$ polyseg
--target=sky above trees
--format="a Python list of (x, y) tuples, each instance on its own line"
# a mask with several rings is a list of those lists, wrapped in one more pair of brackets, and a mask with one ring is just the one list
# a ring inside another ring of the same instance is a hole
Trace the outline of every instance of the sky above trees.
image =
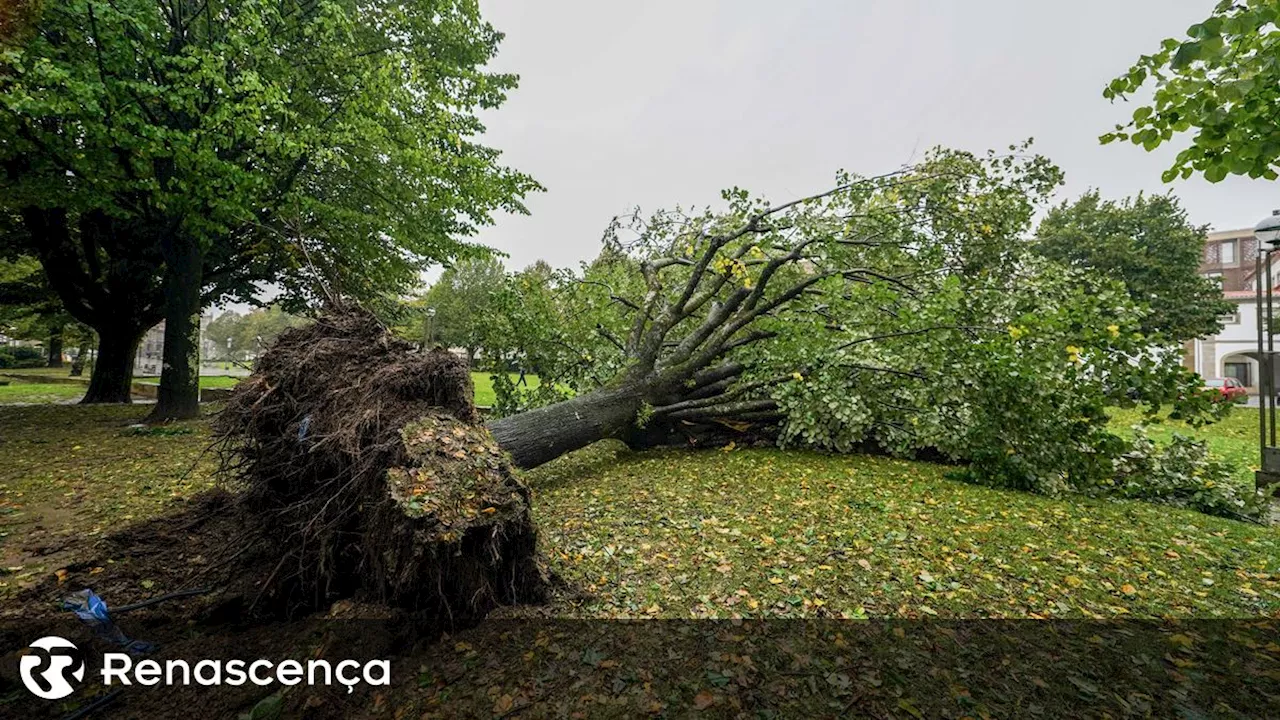
[(734, 0), (654, 0), (643, 3), (603, 3), (586, 0), (553, 0), (535, 3), (481, 0), (483, 15), (507, 36), (493, 68), (521, 74), (521, 84), (501, 110), (485, 116), (488, 143), (505, 151), (503, 161), (535, 176), (548, 190), (529, 199), (529, 217), (500, 216), (478, 239), (512, 255), (507, 265), (516, 269), (541, 258), (558, 267), (592, 258), (609, 218), (638, 204), (647, 209), (713, 202), (722, 188), (738, 185), (782, 200), (824, 188), (838, 167), (869, 174), (892, 170), (938, 145), (982, 151), (1035, 136), (1035, 149), (1063, 167), (1067, 181), (1056, 198), (1074, 198), (1094, 186), (1108, 199), (1172, 189), (1182, 199), (1192, 222), (1222, 229), (1250, 226), (1280, 204), (1271, 183), (1232, 177), (1214, 186), (1197, 177), (1165, 186), (1159, 178), (1183, 143), (1178, 140), (1150, 154), (1132, 145), (1102, 147), (1097, 137), (1129, 118), (1137, 103), (1109, 103), (1101, 94), (1107, 83), (1167, 37), (1179, 37), (1213, 10), (1213, 0), (1081, 0), (1069, 3), (1030, 3), (1020, 0), (861, 0), (857, 2)]

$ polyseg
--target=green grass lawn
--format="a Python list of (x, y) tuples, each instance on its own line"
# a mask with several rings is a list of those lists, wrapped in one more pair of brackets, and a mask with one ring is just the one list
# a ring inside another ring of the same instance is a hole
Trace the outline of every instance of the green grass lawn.
[[(605, 442), (528, 473), (543, 546), (554, 570), (581, 591), (536, 611), (562, 617), (1107, 617), (1230, 617), (1280, 614), (1280, 528), (1256, 526), (1152, 504), (1072, 498), (1054, 499), (969, 485), (946, 479), (944, 466), (882, 458), (768, 450), (631, 452)], [(212, 485), (213, 460), (201, 454), (209, 438), (204, 420), (179, 425), (190, 433), (173, 435), (132, 435), (125, 428), (146, 414), (146, 407), (48, 406), (0, 408), (0, 554), (7, 574), (0, 575), (0, 591), (65, 565), (68, 556), (30, 554), (33, 526), (71, 538), (92, 537), (176, 507), (173, 502)]]
[[(472, 372), (471, 376), (475, 387), (475, 404), (484, 407), (493, 405), (496, 400), (492, 383), (492, 373), (486, 372)], [(226, 388), (233, 387), (244, 378), (233, 376), (207, 376), (200, 376), (201, 387), (212, 388)], [(531, 388), (536, 388), (539, 382), (538, 377), (531, 375), (526, 375), (526, 381)], [(137, 378), (145, 382), (159, 382), (157, 377)], [(519, 373), (509, 374), (513, 382), (519, 379)]]
[(5, 385), (0, 385), (0, 404), (17, 403), (35, 403), (40, 404), (57, 403), (76, 400), (83, 396), (85, 391), (83, 386), (67, 384), (15, 382)]
[[(493, 373), (487, 372), (472, 372), (471, 376), (475, 389), (475, 405), (482, 407), (490, 407), (496, 402), (496, 398), (492, 383)], [(537, 388), (540, 381), (536, 375), (526, 375), (526, 382), (529, 389)], [(513, 382), (519, 381), (519, 373), (508, 373)]]
[[(59, 390), (55, 392), (43, 392), (52, 385), (42, 385), (39, 392), (31, 390), (22, 393), (11, 391), (13, 397), (31, 397), (37, 399), (6, 399), (6, 395), (0, 394), (0, 402), (56, 402), (77, 397), (84, 393), (73, 386), (68, 386), (71, 390)], [(471, 372), (472, 378), (475, 388), (475, 405), (483, 407), (492, 406), (496, 400), (492, 382), (492, 372)], [(200, 379), (201, 388), (231, 388), (244, 378), (236, 376), (203, 375)], [(52, 375), (65, 376), (69, 374), (69, 367), (62, 368), (40, 368), (8, 370), (2, 372), (26, 375)], [(526, 382), (530, 388), (536, 388), (539, 383), (538, 376), (526, 375)], [(141, 376), (134, 379), (139, 382), (157, 383), (160, 378), (153, 376)], [(513, 382), (518, 381), (519, 373), (510, 373)], [(51, 398), (45, 401), (42, 397)], [(85, 382), (89, 381), (86, 374)]]
[(568, 611), (585, 616), (731, 617), (736, 616), (866, 616), (1063, 617), (1275, 615), (1280, 609), (1280, 528), (1261, 527), (1151, 504), (1074, 498), (1054, 499), (969, 485), (945, 479), (943, 466), (882, 458), (768, 450), (622, 452), (612, 455), (599, 446), (531, 473), (542, 533), (559, 573), (588, 589), (592, 596)]
[[(200, 378), (200, 387), (205, 388), (231, 388), (238, 384), (243, 378), (235, 376), (216, 376), (202, 375)], [(152, 383), (158, 383), (160, 378), (157, 376), (142, 376), (134, 378), (135, 382)]]

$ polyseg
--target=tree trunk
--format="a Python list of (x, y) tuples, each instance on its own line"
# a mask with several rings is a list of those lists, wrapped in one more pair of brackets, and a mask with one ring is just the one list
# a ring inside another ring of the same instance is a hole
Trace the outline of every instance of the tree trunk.
[(99, 338), (98, 355), (94, 364), (88, 389), (81, 403), (85, 404), (108, 403), (129, 403), (131, 399), (132, 371), (138, 345), (145, 330), (130, 328), (96, 327)]
[(166, 263), (164, 279), (165, 303), (165, 328), (163, 345), (162, 368), (156, 407), (147, 418), (148, 423), (197, 417), (199, 413), (199, 342), (202, 278), (202, 259), (198, 243), (192, 238), (181, 233), (162, 243)]
[(623, 437), (632, 429), (643, 398), (643, 391), (634, 384), (620, 387), (601, 389), (569, 400), (491, 422), (488, 427), (502, 449), (510, 454), (518, 467), (525, 469), (536, 467), (567, 453), (603, 439)]
[(53, 328), (50, 332), (48, 344), (48, 352), (47, 367), (52, 368), (59, 368), (63, 367), (63, 327), (60, 325)]
[(90, 349), (90, 343), (88, 334), (82, 330), (81, 337), (77, 350), (77, 354), (72, 363), (70, 374), (73, 377), (81, 377)]

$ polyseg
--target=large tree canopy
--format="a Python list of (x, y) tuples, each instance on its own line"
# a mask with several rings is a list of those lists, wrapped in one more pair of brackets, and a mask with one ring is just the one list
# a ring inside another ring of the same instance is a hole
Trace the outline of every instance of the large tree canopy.
[[(464, 239), (496, 209), (523, 211), (519, 197), (537, 187), (531, 179), (498, 165), (498, 152), (475, 141), (483, 129), (474, 112), (499, 105), (517, 78), (484, 70), (502, 36), (481, 20), (474, 0), (415, 2), (333, 0), (220, 2), (200, 0), (53, 0), (42, 4), (37, 33), (0, 54), (0, 161), (6, 169), (0, 202), (23, 221), (9, 239), (38, 256), (70, 312), (99, 329), (106, 346), (112, 319), (129, 318), (125, 346), (166, 312), (166, 369), (178, 378), (165, 386), (195, 387), (191, 365), (193, 316), (208, 303), (251, 296), (257, 280), (278, 281), (290, 295), (316, 294), (318, 286), (356, 296), (411, 285), (424, 264), (468, 253)], [(139, 285), (117, 290), (110, 279), (116, 265)]]
[(1178, 154), (1172, 167), (1163, 175), (1166, 182), (1198, 172), (1211, 182), (1219, 182), (1230, 174), (1273, 180), (1280, 176), (1280, 126), (1275, 122), (1280, 109), (1280, 31), (1275, 27), (1280, 18), (1280, 3), (1275, 0), (1220, 0), (1209, 18), (1188, 28), (1185, 39), (1165, 39), (1155, 53), (1142, 56), (1127, 73), (1114, 79), (1103, 92), (1108, 99), (1125, 99), (1141, 91), (1149, 82), (1155, 86), (1151, 100), (1136, 108), (1129, 123), (1117, 125), (1115, 131), (1101, 136), (1102, 143), (1128, 140), (1151, 151), (1180, 133), (1192, 132), (1192, 144)]
[(1090, 269), (1123, 282), (1133, 301), (1147, 306), (1148, 312), (1140, 327), (1142, 333), (1175, 342), (1214, 334), (1221, 329), (1221, 316), (1234, 312), (1231, 305), (1222, 300), (1221, 286), (1199, 274), (1207, 227), (1192, 226), (1177, 199), (1171, 196), (1139, 196), (1118, 202), (1103, 200), (1097, 191), (1090, 191), (1073, 203), (1066, 202), (1050, 211), (1038, 228), (1035, 249), (1044, 256), (1073, 267)]
[[(840, 175), (833, 190), (778, 205), (737, 190), (726, 192), (724, 211), (666, 211), (615, 222), (602, 255), (557, 291), (558, 317), (547, 341), (531, 345), (547, 383), (571, 387), (577, 394), (568, 400), (499, 419), (489, 427), (520, 465), (534, 466), (601, 437), (623, 438), (634, 445), (675, 442), (702, 445), (761, 440), (840, 451), (869, 447), (904, 455), (924, 453), (966, 463), (972, 478), (1046, 493), (1109, 491), (1130, 442), (1108, 429), (1107, 406), (1140, 401), (1151, 410), (1176, 401), (1190, 417), (1203, 417), (1210, 407), (1173, 353), (1150, 352), (1155, 339), (1142, 332), (1151, 309), (1133, 300), (1121, 282), (1085, 267), (1072, 267), (1038, 256), (1025, 239), (1035, 212), (1061, 180), (1057, 167), (1016, 147), (1011, 155), (983, 157), (939, 150), (918, 166), (878, 178)], [(1245, 500), (1229, 497), (1223, 507), (1240, 509)]]

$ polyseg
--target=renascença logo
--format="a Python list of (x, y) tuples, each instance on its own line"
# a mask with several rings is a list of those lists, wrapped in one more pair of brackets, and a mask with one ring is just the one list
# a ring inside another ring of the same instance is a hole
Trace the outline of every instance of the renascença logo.
[(58, 636), (45, 636), (31, 643), (29, 653), (20, 658), (19, 668), (23, 684), (34, 694), (43, 699), (56, 700), (69, 696), (76, 688), (75, 684), (83, 680), (85, 672), (84, 657), (75, 644)]
[[(278, 663), (262, 658), (251, 661), (240, 659), (222, 660), (204, 659), (192, 663), (181, 659), (155, 660), (149, 659), (137, 660), (125, 653), (106, 653), (102, 655), (101, 680), (103, 685), (173, 685), (240, 686), (249, 683), (265, 687), (277, 682), (287, 686), (304, 683), (311, 686), (343, 684), (350, 694), (358, 684), (389, 686), (391, 673), (390, 661), (374, 659), (363, 663), (349, 659), (332, 664), (325, 659), (310, 659), (304, 663), (296, 660), (284, 660)], [(56, 700), (70, 696), (84, 679), (86, 665), (83, 653), (70, 640), (48, 635), (31, 643), (29, 653), (20, 659), (20, 671), (24, 686), (41, 699)]]

